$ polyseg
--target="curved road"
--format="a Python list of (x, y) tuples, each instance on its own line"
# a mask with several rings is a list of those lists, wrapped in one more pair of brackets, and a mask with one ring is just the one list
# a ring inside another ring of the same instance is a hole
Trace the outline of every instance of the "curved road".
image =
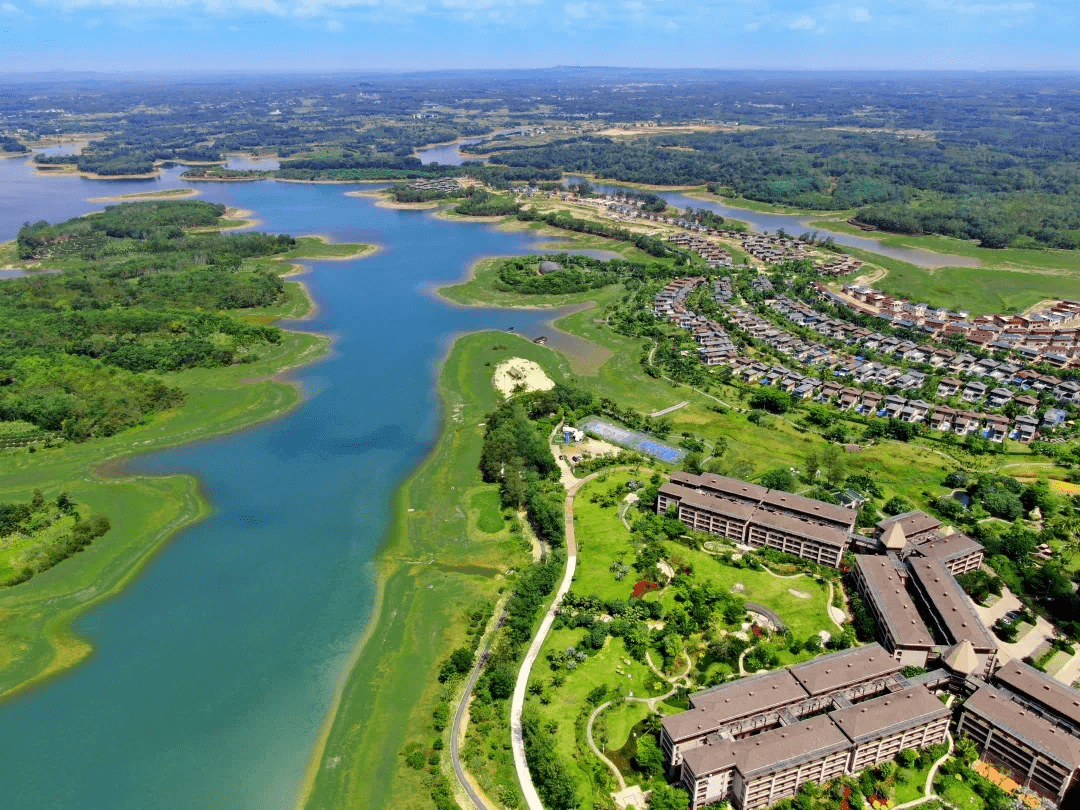
[(494, 629), (490, 634), (484, 649), (476, 661), (454, 716), (451, 732), (451, 758), (454, 771), (459, 783), (468, 796), (476, 810), (491, 810), (490, 807), (476, 791), (467, 777), (461, 763), (460, 748), (461, 726), (477, 681), (490, 653), (491, 647), (497, 635), (497, 631), (506, 621), (507, 613), (504, 609)]
[(521, 719), (529, 676), (533, 665), (551, 628), (558, 606), (571, 585), (576, 566), (577, 550), (573, 518), (573, 503), (575, 495), (582, 485), (601, 474), (622, 468), (612, 467), (591, 474), (573, 484), (568, 490), (564, 505), (567, 563), (565, 574), (553, 600), (525, 656), (517, 678), (511, 704), (511, 738), (515, 767), (528, 810), (544, 810), (532, 780), (528, 767), (524, 748)]

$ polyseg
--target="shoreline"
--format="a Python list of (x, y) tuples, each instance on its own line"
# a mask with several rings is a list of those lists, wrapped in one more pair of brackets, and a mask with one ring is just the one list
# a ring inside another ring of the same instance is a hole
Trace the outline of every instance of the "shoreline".
[(179, 188), (154, 192), (136, 193), (120, 195), (86, 198), (88, 202), (102, 203), (121, 202), (166, 201), (176, 199), (183, 199), (198, 196), (202, 193), (196, 189), (188, 189)]
[[(471, 457), (479, 457), (481, 440), (475, 424), (500, 401), (488, 373), (462, 374), (488, 355), (491, 341), (513, 345), (507, 351), (541, 360), (551, 377), (562, 380), (569, 372), (565, 356), (551, 348), (538, 346), (519, 335), (486, 329), (452, 334), (434, 373), (440, 420), (430, 448), (400, 482), (391, 501), (389, 521), (374, 558), (374, 603), (368, 624), (356, 646), (305, 772), (295, 805), (296, 809), (356, 806), (379, 808), (395, 806), (397, 791), (422, 787), (425, 776), (405, 767), (398, 753), (403, 743), (429, 738), (430, 709), (441, 701), (436, 673), (439, 659), (464, 640), (456, 610), (482, 599), (496, 602), (497, 587), (504, 582), (501, 571), (525, 553), (518, 547), (507, 551), (503, 534), (481, 537), (472, 528), (470, 497), (479, 489), (491, 488), (480, 481)], [(447, 520), (459, 521), (460, 541), (428, 529)], [(494, 576), (462, 571), (479, 566), (491, 569)]]
[[(22, 606), (61, 601), (92, 589), (94, 596), (46, 618), (34, 639), (50, 648), (51, 657), (43, 668), (6, 688), (0, 687), (0, 703), (20, 696), (77, 668), (96, 652), (92, 643), (72, 629), (75, 622), (87, 612), (115, 598), (138, 577), (151, 561), (178, 535), (215, 513), (216, 507), (203, 492), (200, 480), (187, 472), (160, 476), (127, 473), (126, 465), (136, 458), (203, 441), (210, 441), (277, 420), (303, 404), (307, 397), (298, 382), (288, 379), (290, 372), (324, 358), (331, 350), (334, 336), (280, 325), (290, 344), (280, 357), (271, 358), (267, 374), (235, 380), (246, 388), (255, 383), (283, 388), (286, 395), (277, 402), (269, 401), (270, 409), (252, 414), (267, 397), (256, 398), (238, 419), (229, 414), (206, 421), (196, 421), (187, 429), (142, 441), (122, 440), (107, 449), (103, 458), (86, 462), (85, 481), (93, 486), (132, 485), (142, 482), (161, 488), (183, 486), (182, 506), (169, 522), (150, 537), (118, 549), (107, 560), (120, 566), (120, 573), (110, 582), (91, 581), (88, 585), (73, 580), (69, 589), (64, 590), (64, 577), (58, 573), (51, 578), (59, 581), (61, 596), (8, 592), (12, 600), (6, 607), (11, 614)], [(295, 281), (302, 297), (303, 313), (289, 312), (278, 313), (271, 322), (311, 320), (319, 307), (305, 282)], [(307, 266), (283, 260), (294, 267), (281, 277), (311, 272)], [(82, 471), (84, 462), (56, 457), (49, 462), (73, 464)], [(365, 257), (376, 252), (361, 250), (356, 257)], [(238, 366), (233, 369), (238, 379), (245, 370)], [(142, 428), (148, 430), (161, 421), (157, 419)], [(135, 497), (145, 499), (150, 493), (138, 493)], [(47, 477), (49, 487), (56, 482)]]

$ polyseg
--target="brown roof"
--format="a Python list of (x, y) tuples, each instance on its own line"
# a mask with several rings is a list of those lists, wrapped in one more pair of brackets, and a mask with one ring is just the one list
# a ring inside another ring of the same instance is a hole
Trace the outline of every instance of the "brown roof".
[(842, 507), (791, 493), (771, 489), (762, 501), (763, 505), (771, 505), (776, 507), (790, 510), (816, 518), (832, 521), (853, 527), (856, 517), (855, 511)]
[(888, 694), (833, 712), (828, 715), (853, 742), (859, 743), (893, 734), (906, 729), (916, 727), (950, 714), (950, 710), (924, 686), (915, 686), (902, 691)]
[(965, 639), (971, 641), (976, 650), (997, 650), (997, 645), (975, 612), (968, 598), (954, 578), (937, 559), (912, 556), (908, 558), (907, 563), (913, 575), (921, 584), (932, 604), (932, 610), (941, 620), (953, 644)]
[(940, 521), (932, 516), (920, 511), (913, 511), (893, 516), (878, 522), (877, 526), (880, 531), (884, 532), (894, 523), (898, 523), (908, 537), (928, 531), (934, 530), (940, 527)]
[(762, 774), (782, 770), (793, 765), (795, 760), (807, 762), (850, 747), (850, 741), (826, 715), (820, 715), (809, 720), (771, 730), (736, 741), (721, 741), (700, 746), (684, 753), (684, 761), (695, 777), (736, 767), (748, 781)]
[(1019, 704), (1010, 700), (992, 687), (984, 686), (977, 691), (964, 703), (964, 709), (984, 718), (1007, 733), (1031, 747), (1036, 749), (1070, 769), (1080, 767), (1080, 739), (1053, 725), (1045, 719), (1026, 710)]
[(903, 667), (893, 658), (877, 642), (869, 645), (854, 648), (806, 662), (791, 667), (790, 672), (804, 687), (809, 694), (815, 695), (833, 692), (858, 683), (897, 672)]
[[(752, 525), (758, 525), (797, 535), (819, 542), (842, 548), (847, 544), (849, 538), (846, 532), (829, 526), (813, 523), (786, 515), (767, 511), (760, 508), (754, 511)], [(844, 510), (850, 512), (854, 518), (855, 510)]]
[(1045, 706), (1054, 712), (1080, 726), (1080, 693), (1039, 672), (1030, 666), (1014, 660), (1008, 663), (998, 670), (995, 679), (1010, 690)]
[(716, 492), (738, 498), (760, 502), (768, 491), (765, 487), (731, 478), (707, 473), (700, 476), (678, 471), (674, 471), (669, 478), (672, 482), (691, 487), (712, 490)]
[(925, 626), (893, 563), (888, 557), (880, 555), (856, 555), (856, 568), (866, 585), (870, 597), (874, 602), (897, 646), (934, 646), (933, 638)]
[(660, 487), (660, 493), (678, 499), (689, 506), (712, 512), (744, 522), (748, 520), (754, 513), (756, 507), (721, 498), (676, 484), (666, 483)]
[(946, 561), (960, 557), (965, 557), (983, 550), (983, 546), (962, 532), (956, 532), (951, 535), (943, 537), (933, 537), (917, 544), (915, 547), (920, 554), (941, 560)]
[(700, 736), (737, 719), (801, 701), (807, 698), (806, 692), (786, 668), (762, 675), (741, 679), (691, 695), (690, 700), (693, 707), (687, 711), (664, 718), (663, 725), (671, 739), (677, 742), (689, 738)]

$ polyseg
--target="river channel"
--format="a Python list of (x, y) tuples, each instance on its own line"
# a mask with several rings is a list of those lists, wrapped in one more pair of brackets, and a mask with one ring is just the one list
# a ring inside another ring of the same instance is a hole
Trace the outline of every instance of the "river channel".
[[(210, 519), (179, 534), (117, 598), (90, 611), (76, 626), (93, 643), (96, 652), (83, 666), (0, 706), (0, 806), (27, 810), (144, 810), (148, 807), (280, 810), (294, 807), (312, 750), (372, 610), (373, 560), (386, 529), (393, 492), (432, 447), (441, 419), (434, 385), (439, 364), (456, 334), (485, 327), (549, 337), (549, 344), (575, 353), (582, 344), (550, 327), (558, 312), (459, 308), (442, 301), (430, 289), (458, 279), (482, 256), (535, 252), (532, 236), (431, 217), (429, 212), (378, 208), (371, 197), (346, 197), (352, 186), (263, 182), (194, 184), (203, 199), (255, 211), (265, 231), (324, 235), (335, 241), (376, 243), (382, 249), (368, 260), (312, 263), (305, 280), (318, 304), (318, 314), (301, 327), (334, 336), (333, 351), (327, 359), (299, 370), (293, 377), (306, 393), (305, 403), (282, 419), (210, 441), (134, 460), (127, 468), (143, 473), (193, 473), (217, 511)], [(100, 181), (35, 175), (26, 159), (0, 160), (0, 240), (12, 239), (24, 220), (58, 221), (102, 207), (86, 199), (184, 186), (176, 167), (151, 180)]]
[[(658, 195), (666, 200), (669, 205), (682, 209), (689, 207), (707, 209), (729, 218), (746, 222), (753, 231), (774, 233), (782, 229), (793, 236), (812, 231), (831, 236), (836, 243), (869, 251), (925, 268), (977, 266), (981, 263), (976, 259), (961, 256), (938, 253), (921, 249), (885, 246), (877, 239), (836, 232), (809, 223), (820, 218), (815, 216), (765, 213), (728, 205), (718, 201), (702, 200), (676, 192), (657, 192)], [(478, 158), (458, 150), (461, 145), (482, 142), (484, 138), (474, 138), (455, 143), (435, 146), (416, 152), (423, 163), (438, 162), (445, 165), (461, 165), (464, 160)], [(601, 192), (612, 193), (620, 189), (618, 185), (590, 180), (594, 188)], [(567, 181), (577, 182), (585, 178), (570, 176)]]

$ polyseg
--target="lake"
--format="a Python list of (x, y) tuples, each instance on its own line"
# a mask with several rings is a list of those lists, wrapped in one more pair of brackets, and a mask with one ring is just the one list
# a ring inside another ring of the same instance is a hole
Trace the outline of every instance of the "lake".
[[(534, 252), (533, 237), (480, 224), (443, 221), (425, 212), (378, 208), (372, 198), (343, 196), (352, 186), (258, 182), (237, 184), (194, 183), (202, 199), (257, 211), (261, 229), (295, 234), (321, 233), (336, 241), (377, 243), (383, 250), (367, 260), (315, 263), (305, 279), (320, 310), (303, 328), (335, 336), (330, 356), (293, 374), (308, 396), (303, 405), (283, 418), (233, 435), (138, 459), (128, 469), (148, 473), (192, 472), (217, 512), (175, 538), (119, 597), (89, 612), (75, 627), (94, 643), (95, 653), (84, 665), (0, 707), (0, 782), (7, 807), (56, 810), (141, 810), (152, 807), (291, 810), (326, 716), (371, 612), (374, 557), (387, 525), (392, 494), (432, 447), (441, 419), (434, 385), (439, 364), (456, 334), (481, 328), (514, 329), (525, 336), (548, 335), (550, 345), (574, 352), (581, 343), (548, 325), (559, 312), (456, 308), (432, 294), (432, 287), (457, 280), (482, 256)], [(176, 167), (151, 180), (92, 181), (76, 177), (40, 177), (23, 158), (0, 161), (0, 239), (11, 239), (24, 220), (58, 221), (102, 207), (85, 198), (185, 186)]]

